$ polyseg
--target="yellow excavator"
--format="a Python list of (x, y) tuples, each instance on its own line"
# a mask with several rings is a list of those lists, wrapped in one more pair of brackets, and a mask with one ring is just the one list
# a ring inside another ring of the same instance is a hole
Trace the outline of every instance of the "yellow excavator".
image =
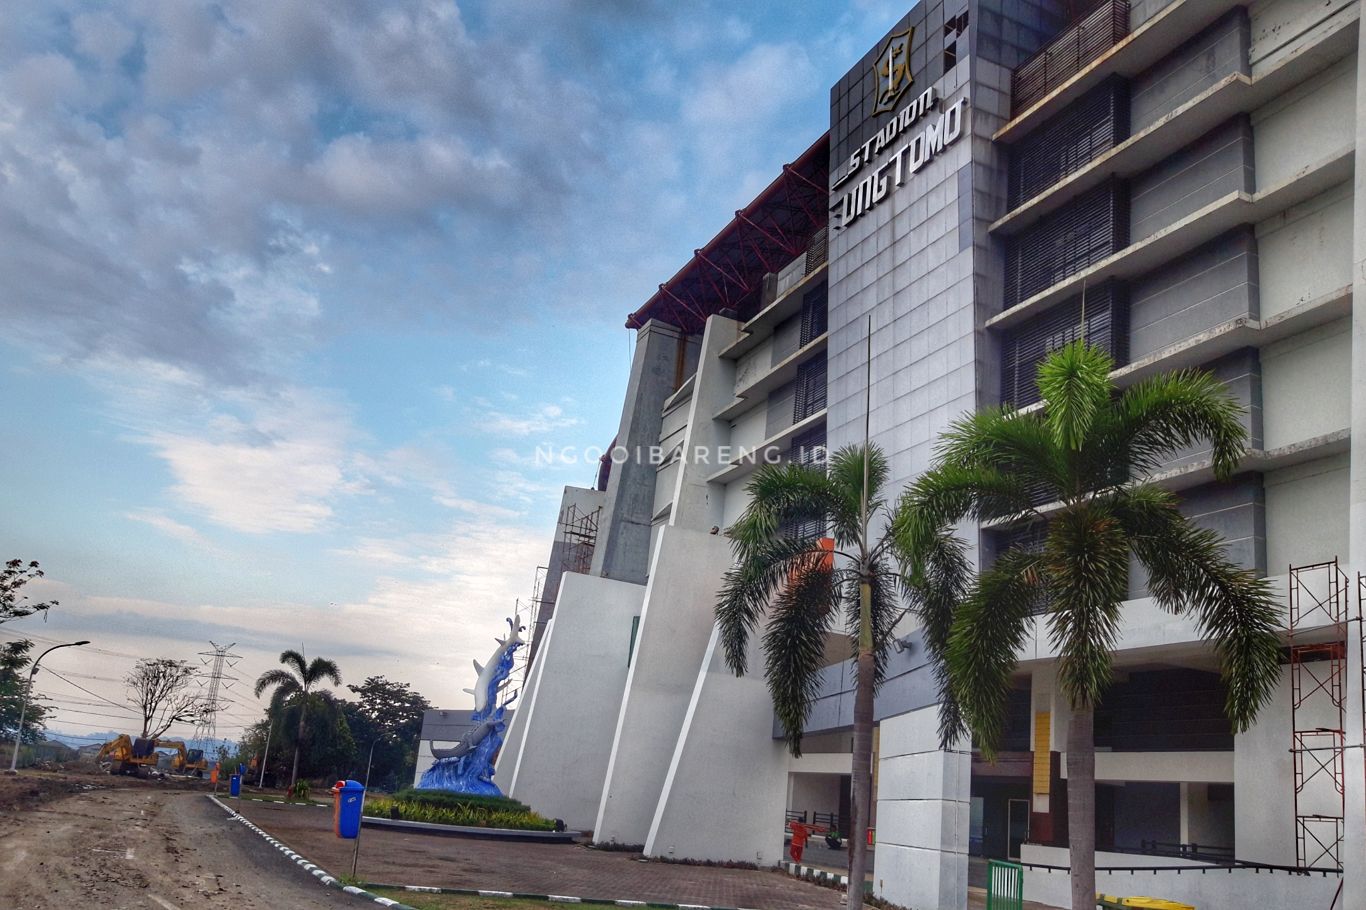
[(156, 769), (160, 756), (157, 749), (174, 749), (170, 768), (173, 773), (202, 777), (208, 768), (208, 762), (201, 749), (188, 749), (183, 741), (146, 738), (141, 737), (134, 739), (124, 733), (104, 744), (96, 758), (97, 763), (109, 762), (110, 773), (137, 775), (143, 773), (142, 769)]

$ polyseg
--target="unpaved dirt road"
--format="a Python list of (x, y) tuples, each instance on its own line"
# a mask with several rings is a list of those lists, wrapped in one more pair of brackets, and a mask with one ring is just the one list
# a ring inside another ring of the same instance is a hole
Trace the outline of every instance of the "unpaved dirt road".
[(59, 907), (90, 907), (102, 910), (183, 910), (206, 908), (331, 910), (362, 907), (356, 899), (321, 885), (199, 793), (146, 788), (96, 790), (3, 813), (0, 823), (0, 906), (22, 910)]

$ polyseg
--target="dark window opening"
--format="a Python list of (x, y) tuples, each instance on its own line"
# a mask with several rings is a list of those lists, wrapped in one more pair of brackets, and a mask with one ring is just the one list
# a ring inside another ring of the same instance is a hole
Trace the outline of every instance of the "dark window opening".
[(799, 365), (796, 382), (793, 419), (795, 423), (821, 411), (826, 407), (827, 397), (826, 381), (827, 377), (827, 362), (825, 354), (821, 354)]
[(1008, 193), (1010, 207), (1014, 208), (1046, 190), (1116, 146), (1130, 135), (1128, 83), (1118, 77), (1112, 77), (1048, 120), (1011, 148)]
[[(1128, 303), (1124, 285), (1112, 280), (1087, 289), (1084, 298), (1080, 295), (1055, 306), (1009, 329), (1002, 338), (1001, 355), (1001, 403), (1019, 408), (1041, 401), (1037, 383), (1037, 369), (1046, 357), (1054, 351), (1080, 338), (1107, 351), (1118, 366), (1128, 363)], [(1084, 332), (1082, 327), (1083, 304), (1085, 316)]]
[(1127, 246), (1129, 241), (1128, 192), (1124, 183), (1112, 180), (1080, 195), (1065, 207), (1044, 217), (1023, 232), (1008, 239), (1006, 246), (1006, 271), (1005, 308), (1010, 308), (1105, 259)]
[(827, 286), (823, 283), (804, 295), (801, 316), (800, 346), (805, 346), (828, 331)]

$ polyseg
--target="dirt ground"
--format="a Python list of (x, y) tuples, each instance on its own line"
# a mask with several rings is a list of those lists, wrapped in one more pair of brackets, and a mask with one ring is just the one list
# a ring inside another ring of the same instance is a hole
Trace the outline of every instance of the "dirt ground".
[(0, 806), (4, 806), (0, 831), (0, 906), (22, 910), (57, 907), (97, 907), (101, 910), (209, 908), (243, 910), (273, 910), (280, 907), (320, 910), (362, 906), (357, 899), (322, 886), (204, 797), (197, 783), (164, 782), (25, 771), (17, 779), (0, 775)]

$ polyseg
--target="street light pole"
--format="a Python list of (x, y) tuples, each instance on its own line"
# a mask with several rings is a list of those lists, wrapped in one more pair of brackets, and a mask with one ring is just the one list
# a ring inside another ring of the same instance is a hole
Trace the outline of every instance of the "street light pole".
[(367, 766), (364, 783), (364, 788), (362, 792), (360, 813), (361, 817), (357, 829), (357, 833), (353, 850), (353, 857), (351, 869), (351, 876), (354, 881), (356, 877), (361, 829), (363, 827), (364, 809), (365, 801), (368, 794), (369, 781), (375, 745), (384, 737), (380, 736), (375, 738), (372, 742), (367, 760)]
[(82, 646), (91, 643), (87, 640), (53, 645), (41, 653), (32, 663), (22, 704), (18, 725), (16, 731), (9, 773), (17, 773), (17, 762), (22, 735), (24, 721), (26, 717), (26, 709), (32, 693), (33, 680), (42, 659), (50, 652), (61, 648)]
[(273, 722), (268, 729), (268, 734), (262, 759), (260, 779), (257, 786), (264, 789), (264, 778), (266, 771), (266, 766), (268, 759), (270, 741), (273, 734)]

